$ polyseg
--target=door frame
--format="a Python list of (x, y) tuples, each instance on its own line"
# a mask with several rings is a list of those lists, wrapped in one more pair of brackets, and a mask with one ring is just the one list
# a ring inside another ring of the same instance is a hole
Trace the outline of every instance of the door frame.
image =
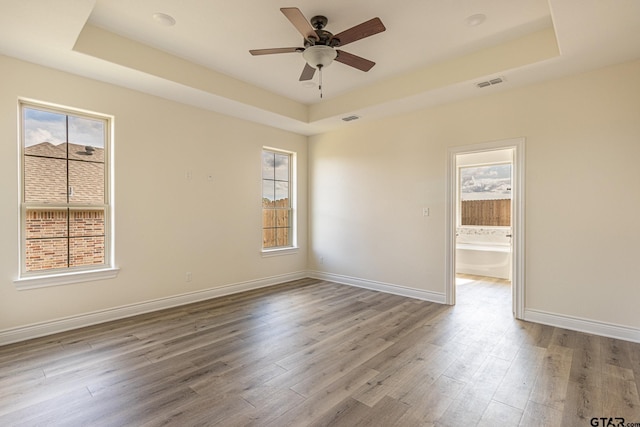
[(457, 192), (458, 181), (457, 170), (457, 155), (508, 149), (513, 149), (512, 178), (512, 263), (511, 267), (513, 314), (518, 319), (524, 319), (525, 295), (525, 215), (524, 207), (525, 195), (525, 138), (521, 137), (462, 146), (450, 147), (448, 151), (446, 200), (445, 289), (445, 303), (453, 306), (456, 300), (455, 277), (456, 256)]

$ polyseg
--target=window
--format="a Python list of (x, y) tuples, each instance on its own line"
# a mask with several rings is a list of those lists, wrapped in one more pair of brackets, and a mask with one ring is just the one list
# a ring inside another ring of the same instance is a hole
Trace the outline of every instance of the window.
[(292, 180), (295, 158), (294, 154), (270, 149), (263, 149), (262, 156), (262, 245), (264, 250), (284, 248), (290, 248), (295, 245), (294, 232), (295, 219), (292, 200), (293, 184)]
[(22, 158), (21, 179), (21, 278), (49, 276), (64, 273), (83, 272), (111, 267), (110, 215), (109, 166), (110, 127), (111, 121), (108, 117), (25, 102), (21, 104), (21, 152)]
[(511, 226), (511, 164), (495, 164), (491, 165), (468, 167), (461, 167), (459, 171), (460, 175), (460, 201), (461, 205), (460, 214), (460, 226)]

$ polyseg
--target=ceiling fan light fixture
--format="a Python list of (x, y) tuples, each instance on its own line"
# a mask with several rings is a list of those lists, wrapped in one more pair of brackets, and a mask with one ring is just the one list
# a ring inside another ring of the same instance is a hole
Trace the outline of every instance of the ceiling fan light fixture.
[(311, 67), (316, 68), (323, 68), (331, 64), (337, 56), (336, 50), (331, 47), (323, 45), (315, 45), (307, 47), (302, 55), (305, 60)]

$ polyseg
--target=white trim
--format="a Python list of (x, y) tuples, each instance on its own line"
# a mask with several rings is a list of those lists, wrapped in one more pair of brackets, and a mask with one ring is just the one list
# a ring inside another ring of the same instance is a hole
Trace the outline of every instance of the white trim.
[[(231, 284), (220, 287), (173, 296), (54, 320), (0, 331), (0, 346), (124, 318), (228, 295), (280, 284), (290, 281), (311, 278), (330, 281), (341, 284), (359, 287), (381, 292), (443, 304), (445, 303), (445, 294), (436, 292), (421, 290), (375, 281), (336, 274), (316, 271), (301, 271), (299, 272), (286, 274)], [(523, 320), (613, 338), (640, 343), (640, 329), (565, 315), (556, 314), (534, 309), (525, 309)]]
[(517, 138), (463, 146), (450, 147), (448, 151), (447, 166), (446, 199), (445, 215), (446, 219), (445, 246), (445, 304), (455, 305), (455, 251), (456, 247), (455, 228), (457, 223), (456, 214), (457, 190), (457, 163), (456, 158), (458, 154), (499, 150), (506, 149), (513, 149), (514, 156), (513, 161), (512, 204), (513, 214), (512, 267), (513, 311), (516, 318), (524, 319), (525, 303), (525, 215), (524, 205), (525, 197), (525, 187), (524, 183), (525, 171), (525, 137)]
[(526, 309), (524, 313), (524, 320), (556, 327), (607, 337), (640, 343), (640, 329), (577, 317), (546, 312), (540, 310)]
[(58, 274), (36, 275), (31, 277), (27, 276), (13, 280), (18, 290), (24, 290), (69, 284), (85, 282), (116, 278), (120, 268), (105, 268), (96, 270), (87, 270), (68, 272)]
[(270, 286), (294, 280), (298, 280), (308, 277), (307, 272), (292, 273), (231, 284), (215, 288), (167, 297), (84, 314), (49, 321), (0, 331), (0, 345), (4, 345), (75, 329), (133, 316), (219, 297)]
[(398, 285), (347, 276), (338, 274), (315, 271), (309, 271), (309, 277), (311, 278), (330, 281), (333, 282), (372, 290), (411, 298), (443, 304), (445, 303), (445, 295), (442, 293), (411, 288)]
[(297, 247), (283, 247), (285, 248), (267, 249), (263, 249), (261, 252), (262, 257), (270, 257), (284, 255), (288, 255), (295, 254), (299, 252), (299, 248)]

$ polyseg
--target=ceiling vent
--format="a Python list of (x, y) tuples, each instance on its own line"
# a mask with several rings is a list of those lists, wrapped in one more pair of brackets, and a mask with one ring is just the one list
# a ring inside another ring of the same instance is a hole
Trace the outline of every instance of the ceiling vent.
[(346, 122), (348, 122), (360, 119), (360, 116), (354, 115), (350, 115), (352, 116), (343, 117), (342, 120)]
[(505, 82), (503, 77), (498, 77), (485, 81), (477, 83), (475, 84), (479, 88), (483, 88), (494, 85)]

